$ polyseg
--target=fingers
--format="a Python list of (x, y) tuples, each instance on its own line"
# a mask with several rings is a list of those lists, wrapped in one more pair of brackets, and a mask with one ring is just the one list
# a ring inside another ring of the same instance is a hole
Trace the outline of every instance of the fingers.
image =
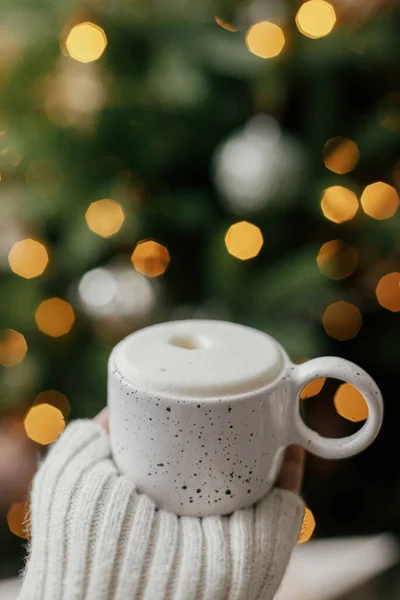
[(305, 452), (301, 446), (295, 445), (291, 445), (286, 448), (282, 469), (278, 478), (277, 485), (279, 488), (299, 493), (301, 488), (304, 470)]
[(103, 410), (94, 417), (94, 421), (101, 425), (105, 430), (108, 434), (109, 432), (109, 416), (108, 407), (105, 407)]

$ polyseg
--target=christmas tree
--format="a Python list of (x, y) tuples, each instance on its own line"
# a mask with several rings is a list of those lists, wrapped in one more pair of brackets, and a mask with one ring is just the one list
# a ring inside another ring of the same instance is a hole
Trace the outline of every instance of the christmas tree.
[[(213, 3), (114, 0), (55, 2), (51, 0), (3, 0), (1, 8), (0, 63), (0, 290), (0, 412), (24, 420), (25, 434), (43, 447), (58, 435), (66, 417), (92, 416), (106, 404), (106, 364), (109, 351), (119, 339), (142, 326), (166, 319), (217, 318), (243, 323), (270, 333), (284, 345), (294, 362), (329, 353), (355, 361), (368, 371), (382, 388), (388, 417), (379, 439), (366, 453), (347, 462), (333, 463), (309, 457), (304, 494), (316, 517), (318, 535), (348, 534), (396, 528), (400, 518), (399, 502), (390, 502), (400, 480), (388, 465), (396, 437), (396, 402), (400, 297), (400, 236), (399, 185), (400, 103), (398, 69), (400, 42), (397, 3), (388, 1), (312, 0), (300, 3), (278, 0), (226, 0)], [(337, 438), (355, 431), (366, 416), (362, 400), (351, 397), (353, 390), (331, 381), (316, 381), (303, 394), (306, 419), (322, 434)], [(2, 547), (7, 547), (7, 557), (0, 556), (4, 575), (16, 570), (20, 547), (3, 519)]]

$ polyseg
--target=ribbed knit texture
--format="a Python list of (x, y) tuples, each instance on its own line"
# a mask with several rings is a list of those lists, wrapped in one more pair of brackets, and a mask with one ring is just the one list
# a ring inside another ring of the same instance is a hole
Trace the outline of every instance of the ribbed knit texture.
[(293, 493), (276, 489), (252, 508), (239, 510), (227, 517), (214, 516), (202, 518), (179, 517), (164, 510), (158, 510), (147, 496), (137, 493), (132, 483), (118, 473), (111, 459), (108, 436), (100, 426), (91, 421), (81, 420), (71, 424), (51, 449), (34, 479), (31, 496), (31, 540), (28, 559), (19, 600), (272, 600), (279, 586), (300, 530), (304, 508), (302, 500)]

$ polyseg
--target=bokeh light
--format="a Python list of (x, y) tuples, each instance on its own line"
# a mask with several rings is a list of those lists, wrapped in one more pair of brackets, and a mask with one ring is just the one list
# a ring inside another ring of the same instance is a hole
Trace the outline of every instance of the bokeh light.
[[(302, 400), (318, 395), (322, 389), (326, 381), (326, 377), (321, 377), (311, 381), (304, 386), (300, 393), (300, 399)], [(306, 362), (310, 360), (309, 358), (302, 358), (304, 359), (297, 360), (295, 364), (301, 364)]]
[(326, 276), (334, 280), (341, 280), (351, 275), (357, 267), (358, 261), (358, 255), (356, 250), (349, 243), (337, 239), (324, 243), (321, 247), (317, 256), (317, 262), (320, 272)]
[(323, 158), (325, 166), (334, 173), (339, 174), (344, 174), (353, 170), (359, 161), (360, 156), (359, 149), (356, 143), (352, 140), (344, 137), (338, 136), (327, 141), (323, 150)]
[(400, 312), (400, 272), (392, 272), (382, 277), (379, 282), (376, 288), (376, 294), (379, 304), (383, 307), (393, 312)]
[(360, 201), (362, 208), (367, 215), (375, 219), (380, 220), (386, 219), (392, 217), (397, 211), (399, 207), (399, 197), (395, 188), (383, 182), (376, 182), (366, 187), (363, 192)]
[(62, 412), (56, 407), (46, 404), (39, 404), (31, 407), (24, 419), (24, 425), (27, 436), (32, 440), (39, 444), (46, 445), (54, 442), (59, 436), (65, 428), (65, 421)]
[(362, 317), (358, 308), (349, 302), (343, 301), (338, 301), (328, 306), (322, 318), (322, 323), (326, 333), (331, 337), (341, 341), (352, 339), (357, 335), (362, 325)]
[(170, 262), (170, 257), (168, 249), (161, 244), (152, 240), (143, 240), (136, 245), (131, 257), (131, 261), (135, 269), (140, 273), (149, 277), (156, 277), (164, 274)]
[(324, 190), (321, 201), (321, 208), (323, 213), (326, 218), (336, 223), (342, 223), (351, 220), (357, 212), (359, 205), (358, 200), (355, 193), (349, 189), (342, 186), (333, 186)]
[(0, 365), (4, 367), (12, 367), (21, 363), (26, 355), (28, 348), (25, 338), (22, 334), (12, 329), (5, 329), (0, 334)]
[(49, 259), (47, 251), (43, 244), (35, 240), (29, 238), (16, 242), (12, 247), (8, 256), (9, 266), (14, 273), (24, 278), (29, 279), (40, 276), (43, 273), (47, 266)]
[(89, 229), (101, 237), (107, 238), (117, 233), (121, 228), (125, 218), (125, 215), (122, 206), (117, 202), (111, 199), (101, 199), (90, 204), (86, 212), (85, 217)]
[(311, 538), (315, 530), (316, 524), (315, 518), (311, 510), (307, 507), (305, 507), (304, 515), (301, 530), (298, 539), (298, 543), (301, 544), (309, 541)]
[(104, 322), (105, 317), (111, 330), (116, 327), (121, 327), (128, 332), (134, 323), (138, 323), (154, 310), (156, 297), (156, 287), (150, 278), (129, 267), (129, 265), (111, 265), (107, 268), (96, 268), (89, 271), (84, 274), (78, 284), (78, 291), (79, 299), (83, 312), (96, 322), (98, 318), (102, 324), (100, 332), (105, 333)]
[(93, 63), (82, 68), (82, 65), (73, 61), (62, 61), (54, 73), (46, 79), (42, 89), (42, 99), (47, 118), (53, 123), (62, 127), (74, 127), (87, 131), (93, 127), (100, 111), (106, 102), (107, 98), (106, 84), (97, 65)]
[(247, 260), (256, 257), (259, 253), (264, 243), (263, 236), (260, 229), (255, 225), (246, 221), (241, 221), (230, 226), (225, 236), (225, 244), (229, 254), (241, 260)]
[(313, 380), (306, 384), (301, 391), (300, 395), (300, 399), (302, 400), (318, 395), (321, 391), (325, 383), (326, 379), (325, 377), (321, 377)]
[(338, 414), (346, 419), (355, 422), (365, 421), (368, 417), (368, 407), (364, 398), (360, 392), (352, 385), (348, 383), (343, 383), (336, 392), (334, 398), (334, 404)]
[(302, 5), (299, 9), (296, 16), (296, 24), (300, 32), (309, 38), (316, 39), (326, 36), (331, 32), (336, 22), (336, 16), (335, 11), (332, 5), (324, 0), (309, 0)]
[(107, 45), (107, 38), (103, 29), (94, 23), (88, 22), (83, 22), (74, 26), (69, 33), (65, 43), (66, 49), (70, 57), (80, 62), (85, 63), (93, 62), (101, 57)]
[(231, 32), (236, 32), (239, 30), (231, 24), (216, 16), (215, 19), (216, 23), (221, 27)]
[(35, 398), (33, 405), (47, 404), (56, 408), (60, 411), (65, 419), (67, 419), (70, 413), (71, 408), (67, 396), (53, 389), (49, 389), (39, 393)]
[(82, 276), (78, 286), (79, 295), (84, 304), (95, 309), (105, 307), (110, 304), (115, 297), (117, 292), (117, 283), (111, 271), (100, 267), (89, 271)]
[(30, 507), (28, 502), (14, 502), (8, 511), (7, 516), (7, 521), (9, 529), (15, 535), (24, 539), (30, 539)]
[(38, 328), (44, 333), (52, 337), (59, 337), (68, 333), (71, 329), (75, 320), (75, 315), (72, 306), (67, 302), (60, 298), (51, 298), (41, 303), (35, 313), (35, 318)]
[(248, 31), (245, 39), (248, 50), (256, 56), (267, 59), (279, 55), (283, 48), (285, 43), (285, 38), (282, 29), (277, 25), (268, 21), (262, 21), (251, 26)]

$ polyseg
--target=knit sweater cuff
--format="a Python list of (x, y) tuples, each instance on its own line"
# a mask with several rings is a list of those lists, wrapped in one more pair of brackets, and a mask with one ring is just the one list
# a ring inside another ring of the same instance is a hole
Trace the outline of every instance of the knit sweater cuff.
[(100, 426), (91, 421), (80, 420), (71, 424), (51, 449), (34, 479), (31, 496), (31, 542), (24, 580), (19, 600), (237, 600), (272, 599), (278, 588), (299, 533), (304, 510), (303, 500), (291, 492), (275, 489), (253, 507), (236, 511), (229, 516), (216, 516), (201, 518), (179, 517), (164, 510), (158, 510), (150, 498), (136, 492), (134, 486), (126, 477), (119, 475), (111, 458), (108, 435)]

